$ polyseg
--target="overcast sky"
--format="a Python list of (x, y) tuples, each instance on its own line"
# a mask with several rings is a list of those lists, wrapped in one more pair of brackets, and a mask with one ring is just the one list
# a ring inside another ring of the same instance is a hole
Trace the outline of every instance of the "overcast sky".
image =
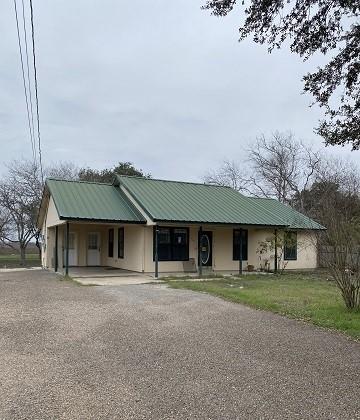
[[(260, 133), (269, 134), (275, 130), (292, 130), (298, 138), (322, 148), (322, 140), (312, 132), (322, 114), (317, 107), (308, 108), (312, 98), (302, 93), (302, 75), (316, 67), (316, 60), (304, 64), (298, 57), (284, 50), (268, 55), (266, 49), (249, 41), (238, 43), (238, 27), (241, 20), (241, 7), (226, 18), (216, 18), (200, 8), (202, 2), (197, 0), (134, 0), (130, 1), (116, 0), (91, 1), (87, 0), (33, 0), (37, 49), (41, 133), (45, 163), (68, 159), (81, 166), (107, 167), (119, 161), (129, 161), (158, 178), (198, 181), (209, 168), (219, 165), (224, 158), (238, 160), (247, 158), (244, 150)], [(20, 66), (13, 0), (0, 1), (0, 116), (1, 162), (21, 156), (30, 158), (31, 152)], [(350, 148), (331, 148), (331, 154), (349, 155)], [(353, 160), (359, 160), (359, 151), (351, 154)]]

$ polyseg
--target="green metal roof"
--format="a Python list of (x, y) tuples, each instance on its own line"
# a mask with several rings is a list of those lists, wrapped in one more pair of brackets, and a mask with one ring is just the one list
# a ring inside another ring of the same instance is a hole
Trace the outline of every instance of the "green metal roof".
[(192, 183), (158, 180), (137, 177), (117, 176), (117, 182), (124, 186), (131, 195), (150, 217), (154, 221), (201, 223), (228, 224), (287, 226), (283, 219), (265, 209), (254, 201), (242, 195), (236, 191), (228, 187)]
[(321, 230), (326, 228), (323, 226), (306, 216), (287, 205), (280, 203), (277, 199), (263, 198), (259, 198), (249, 197), (250, 200), (252, 200), (265, 209), (276, 215), (282, 219), (286, 225), (293, 229), (300, 229)]
[(140, 213), (120, 189), (113, 186), (114, 185), (88, 182), (70, 181), (51, 179), (47, 179), (46, 184), (54, 200), (60, 219), (73, 219), (99, 221), (105, 221), (135, 223), (146, 223), (146, 221)]
[(295, 229), (325, 229), (320, 224), (291, 208), (273, 199), (254, 198), (246, 197), (231, 188), (204, 184), (159, 180), (137, 177), (117, 176), (116, 180), (113, 185), (100, 183), (47, 179), (46, 184), (54, 200), (60, 219), (136, 223), (146, 223), (146, 220), (124, 192), (119, 188), (119, 184), (123, 186), (148, 217), (154, 221), (196, 223), (243, 225), (272, 226), (287, 227)]

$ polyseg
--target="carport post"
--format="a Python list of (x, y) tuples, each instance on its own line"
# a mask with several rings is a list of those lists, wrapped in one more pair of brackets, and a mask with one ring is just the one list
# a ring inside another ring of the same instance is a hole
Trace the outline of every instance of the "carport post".
[(158, 225), (155, 225), (155, 278), (158, 278), (158, 234), (159, 230)]
[(239, 275), (242, 275), (243, 270), (242, 263), (242, 235), (243, 237), (242, 232), (243, 232), (242, 228), (239, 228)]
[(202, 226), (200, 226), (198, 236), (198, 267), (199, 277), (203, 276), (202, 275), (202, 265), (201, 250), (201, 246), (202, 230)]
[(65, 271), (66, 277), (69, 273), (69, 223), (67, 220), (66, 225), (66, 256), (65, 267)]
[(55, 254), (54, 269), (56, 273), (58, 270), (58, 227), (56, 224), (55, 231)]
[(277, 235), (278, 233), (276, 228), (274, 231), (274, 248), (275, 246), (274, 253), (274, 272), (277, 273), (278, 269), (278, 248), (277, 250), (278, 244), (278, 239)]

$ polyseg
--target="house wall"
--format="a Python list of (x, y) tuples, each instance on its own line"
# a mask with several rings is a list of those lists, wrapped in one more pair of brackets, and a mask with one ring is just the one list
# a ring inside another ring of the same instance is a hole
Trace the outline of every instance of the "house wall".
[(57, 211), (52, 197), (50, 197), (47, 205), (46, 212), (41, 229), (42, 241), (42, 252), (41, 254), (42, 266), (46, 268), (53, 268), (53, 262), (55, 242), (55, 230), (54, 226), (61, 224), (65, 222), (59, 219)]
[[(41, 255), (42, 263), (42, 267), (50, 269), (54, 269), (55, 263), (55, 250), (56, 226), (46, 227), (44, 222), (44, 226), (42, 230), (43, 239), (42, 246), (42, 257)], [(62, 269), (63, 265), (64, 235), (65, 235), (65, 225), (58, 225), (58, 267), (59, 271)]]
[[(104, 265), (111, 266), (133, 271), (144, 272), (144, 246), (145, 228), (141, 225), (116, 225), (116, 226), (107, 227), (106, 231), (106, 235), (104, 235), (103, 248), (105, 251), (103, 256), (104, 258)], [(124, 227), (124, 258), (118, 258), (118, 228), (122, 226)], [(108, 232), (111, 227), (114, 227), (114, 258), (108, 258)]]
[(46, 223), (47, 227), (49, 227), (64, 223), (64, 221), (59, 219), (58, 212), (57, 212), (53, 198), (50, 195), (47, 211), (46, 218)]
[[(239, 269), (239, 261), (233, 260), (233, 228), (212, 226), (213, 227), (203, 227), (204, 230), (213, 232), (213, 271), (230, 271), (237, 272)], [(286, 269), (312, 269), (317, 267), (317, 252), (316, 237), (314, 233), (302, 231), (298, 231), (297, 261), (280, 261), (278, 265), (280, 269), (284, 263)], [(248, 264), (253, 265), (257, 270), (265, 260), (269, 260), (271, 269), (274, 269), (274, 250), (262, 255), (260, 260), (258, 251), (260, 243), (272, 237), (275, 229), (253, 228), (248, 228), (248, 261), (243, 261), (243, 269), (246, 270)], [(153, 259), (153, 227), (145, 227), (146, 232), (145, 249), (145, 272), (154, 272), (155, 266)], [(199, 226), (191, 226), (189, 232), (190, 237), (189, 248), (189, 258), (194, 260), (197, 270), (197, 264), (198, 246), (197, 242)], [(159, 273), (180, 272), (184, 272), (184, 262), (180, 261), (168, 262), (170, 261), (159, 261)], [(283, 253), (278, 249), (278, 258)]]

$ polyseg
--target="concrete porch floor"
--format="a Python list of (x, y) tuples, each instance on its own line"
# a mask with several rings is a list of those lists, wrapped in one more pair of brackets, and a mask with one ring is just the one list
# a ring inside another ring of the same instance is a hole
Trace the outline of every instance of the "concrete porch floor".
[(151, 283), (156, 282), (161, 282), (160, 280), (156, 279), (151, 275), (112, 267), (69, 267), (69, 276), (79, 283), (83, 285), (110, 286), (130, 285)]

